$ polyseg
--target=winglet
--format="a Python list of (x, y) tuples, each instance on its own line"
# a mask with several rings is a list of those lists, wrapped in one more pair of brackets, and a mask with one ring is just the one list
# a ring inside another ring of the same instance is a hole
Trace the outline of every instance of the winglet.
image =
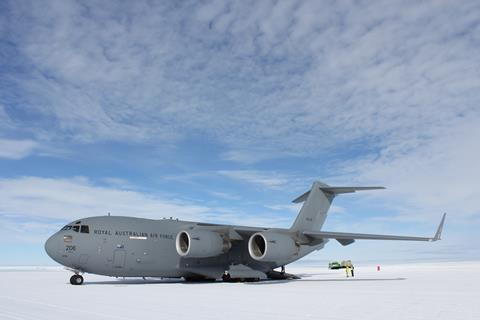
[(441, 220), (434, 237), (430, 240), (433, 241), (441, 240), (441, 235), (443, 228), (446, 216), (446, 213), (444, 213)]

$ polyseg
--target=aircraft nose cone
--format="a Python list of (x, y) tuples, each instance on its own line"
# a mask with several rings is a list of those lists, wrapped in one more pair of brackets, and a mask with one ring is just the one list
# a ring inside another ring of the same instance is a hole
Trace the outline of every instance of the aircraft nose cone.
[(48, 255), (54, 260), (57, 261), (58, 243), (56, 235), (52, 235), (45, 243), (45, 250)]

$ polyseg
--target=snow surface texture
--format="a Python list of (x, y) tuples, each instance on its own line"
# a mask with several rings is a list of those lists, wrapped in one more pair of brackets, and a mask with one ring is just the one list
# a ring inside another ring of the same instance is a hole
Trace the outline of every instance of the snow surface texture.
[(85, 283), (81, 286), (69, 285), (70, 272), (57, 268), (0, 268), (0, 319), (188, 319), (383, 319), (480, 319), (480, 262), (463, 262), (458, 263), (435, 263), (412, 265), (384, 265), (379, 273), (374, 266), (359, 266), (355, 268), (355, 278), (346, 279), (344, 270), (329, 270), (325, 267), (287, 266), (287, 271), (301, 275), (302, 280), (247, 283), (212, 283), (188, 284), (178, 280), (129, 279), (125, 280), (85, 274)]

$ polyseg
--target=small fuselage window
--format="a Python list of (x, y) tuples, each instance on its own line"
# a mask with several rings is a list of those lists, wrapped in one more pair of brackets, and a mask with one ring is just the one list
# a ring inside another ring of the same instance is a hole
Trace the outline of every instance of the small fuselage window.
[(63, 236), (64, 242), (72, 242), (72, 236), (70, 235), (65, 235)]

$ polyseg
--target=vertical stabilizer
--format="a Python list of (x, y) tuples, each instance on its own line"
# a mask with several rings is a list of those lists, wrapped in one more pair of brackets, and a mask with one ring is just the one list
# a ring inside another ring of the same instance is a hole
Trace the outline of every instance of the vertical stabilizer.
[(295, 203), (303, 202), (303, 205), (290, 230), (299, 231), (319, 231), (325, 220), (332, 201), (334, 197), (334, 194), (324, 193), (320, 188), (329, 186), (316, 180), (313, 184), (311, 189), (293, 201)]

